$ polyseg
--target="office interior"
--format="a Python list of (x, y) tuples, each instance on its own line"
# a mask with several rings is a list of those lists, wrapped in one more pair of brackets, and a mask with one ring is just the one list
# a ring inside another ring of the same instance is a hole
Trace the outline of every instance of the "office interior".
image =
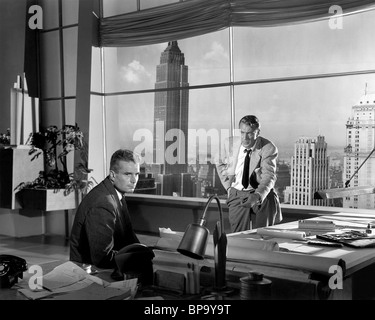
[[(0, 96), (1, 102), (0, 133), (10, 129), (17, 136), (12, 157), (22, 157), (21, 166), (32, 166), (24, 155), (28, 149), (18, 146), (26, 143), (27, 137), (24, 127), (36, 130), (52, 125), (78, 124), (88, 144), (88, 167), (92, 170), (87, 178), (98, 183), (106, 177), (111, 154), (118, 148), (126, 147), (138, 150), (152, 163), (156, 154), (151, 155), (156, 134), (154, 112), (158, 97), (178, 91), (173, 85), (167, 90), (157, 86), (158, 67), (163, 53), (171, 46), (184, 56), (185, 79), (180, 80), (186, 88), (181, 95), (188, 107), (184, 131), (191, 135), (202, 128), (207, 132), (212, 129), (225, 136), (234, 132), (241, 117), (246, 114), (258, 114), (262, 123), (262, 134), (279, 144), (280, 158), (293, 156), (293, 151), (284, 154), (283, 146), (289, 141), (292, 149), (296, 141), (305, 134), (331, 137), (335, 146), (346, 147), (345, 128), (353, 106), (364, 96), (372, 97), (371, 92), (375, 92), (375, 48), (371, 39), (375, 10), (374, 1), (343, 1), (322, 5), (320, 1), (306, 1), (305, 7), (295, 10), (297, 1), (277, 1), (274, 7), (260, 4), (253, 7), (255, 13), (251, 14), (243, 1), (162, 0), (158, 1), (136, 0), (127, 1), (115, 0), (0, 0), (1, 72)], [(169, 171), (180, 175), (179, 185), (174, 191), (167, 187), (172, 181), (168, 177), (155, 174), (151, 165), (146, 168), (145, 177), (158, 182), (151, 190), (129, 194), (127, 199), (134, 229), (141, 236), (159, 237), (160, 227), (183, 233), (188, 225), (199, 220), (210, 195), (219, 193), (223, 214), (225, 232), (230, 233), (225, 195), (214, 172), (209, 185), (184, 184), (183, 174), (198, 174), (200, 156), (197, 145), (187, 140), (185, 147), (187, 166)], [(39, 254), (56, 250), (56, 258), (68, 260), (69, 233), (76, 208), (45, 210), (23, 208), (15, 197), (13, 181), (7, 181), (8, 185), (1, 184), (0, 196), (12, 198), (0, 210), (0, 237), (8, 254), (26, 239), (41, 246)], [(373, 215), (374, 198), (370, 198), (370, 207), (345, 207), (333, 201), (292, 204), (287, 201), (281, 203), (284, 224), (340, 213), (369, 216)], [(10, 91), (21, 84), (19, 92), (33, 98), (39, 106), (30, 117), (22, 121), (15, 119)], [(213, 204), (206, 221), (208, 229), (213, 230), (219, 217)], [(77, 152), (67, 157), (69, 167), (72, 171), (80, 158)], [(166, 21), (157, 21), (161, 13), (167, 13)], [(142, 144), (141, 137), (151, 137), (151, 142)], [(352, 88), (350, 101), (344, 93)], [(146, 21), (151, 17), (156, 19), (155, 25)], [(336, 106), (324, 104), (335, 101)], [(297, 130), (289, 134), (291, 126)], [(320, 189), (330, 189), (327, 184)], [(334, 188), (344, 187), (338, 183)]]

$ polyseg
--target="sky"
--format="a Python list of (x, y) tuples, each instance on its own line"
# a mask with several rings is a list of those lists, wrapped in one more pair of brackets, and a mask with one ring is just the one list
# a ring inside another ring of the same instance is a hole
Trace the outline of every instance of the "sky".
[[(234, 28), (234, 80), (242, 82), (289, 77), (369, 70), (375, 70), (375, 42), (372, 34), (375, 29), (375, 10), (357, 15), (343, 16), (340, 29), (333, 29), (328, 20), (283, 27), (253, 28)], [(273, 81), (267, 84), (242, 84), (234, 87), (235, 123), (245, 114), (256, 114), (262, 123), (261, 135), (273, 140), (281, 149), (290, 150), (300, 136), (312, 136), (323, 135), (330, 148), (344, 148), (346, 143), (345, 123), (351, 115), (351, 107), (357, 103), (365, 92), (375, 92), (375, 73), (370, 74), (297, 81)], [(129, 48), (106, 48), (106, 92), (119, 92), (154, 88), (156, 79), (156, 67), (160, 62), (160, 55), (168, 44), (162, 44)], [(230, 82), (229, 60), (229, 29), (189, 39), (178, 40), (179, 47), (184, 54), (189, 74), (189, 82), (190, 86)], [(230, 88), (217, 88), (190, 90), (189, 99), (189, 129), (230, 129)], [(118, 115), (118, 134), (128, 137), (133, 135), (136, 130), (143, 128), (152, 131), (154, 97), (153, 93), (122, 95), (108, 99), (113, 112)]]

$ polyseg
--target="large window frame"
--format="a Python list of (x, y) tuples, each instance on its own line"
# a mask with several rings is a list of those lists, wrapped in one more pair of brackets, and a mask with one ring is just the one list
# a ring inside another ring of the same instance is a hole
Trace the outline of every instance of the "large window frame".
[[(230, 72), (229, 77), (229, 81), (224, 83), (219, 83), (196, 85), (189, 85), (189, 91), (204, 89), (208, 89), (214, 87), (228, 88), (230, 92), (230, 102), (229, 106), (230, 110), (230, 116), (228, 126), (233, 134), (234, 133), (238, 120), (236, 116), (235, 99), (235, 89), (243, 86), (264, 84), (271, 83), (280, 83), (300, 81), (311, 80), (336, 78), (339, 77), (360, 76), (374, 73), (374, 70), (361, 70), (341, 72), (309, 74), (286, 77), (278, 77), (254, 80), (236, 80), (234, 76), (233, 45), (233, 40), (235, 36), (234, 27), (228, 27), (229, 39), (229, 46), (230, 57), (229, 66)], [(102, 135), (103, 141), (106, 141), (106, 119), (107, 115), (106, 104), (107, 99), (115, 96), (119, 96), (139, 94), (148, 94), (158, 92), (154, 89), (147, 89), (131, 91), (112, 92), (108, 93), (105, 92), (105, 78), (103, 75), (105, 72), (105, 55), (106, 48), (93, 49), (99, 51), (100, 69), (101, 76), (100, 91), (93, 91), (92, 96), (100, 97), (102, 105), (101, 113), (102, 112), (101, 122), (103, 126)], [(107, 154), (106, 145), (104, 142), (104, 154), (101, 173), (105, 174), (107, 167), (109, 154)], [(175, 88), (175, 90), (180, 90), (179, 88)], [(174, 90), (172, 88), (168, 90)]]

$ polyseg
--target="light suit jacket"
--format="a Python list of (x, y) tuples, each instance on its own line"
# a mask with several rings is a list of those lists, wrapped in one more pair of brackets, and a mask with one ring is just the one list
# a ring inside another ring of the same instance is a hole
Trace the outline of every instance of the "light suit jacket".
[[(278, 149), (272, 142), (260, 136), (258, 136), (252, 152), (250, 160), (249, 177), (252, 175), (255, 169), (260, 169), (260, 174), (257, 175), (259, 185), (255, 190), (261, 197), (262, 202), (274, 186), (277, 178), (276, 175), (276, 161), (278, 154)], [(226, 140), (224, 144), (224, 153), (222, 157), (216, 157), (216, 168), (221, 181), (226, 190), (227, 190), (235, 179), (235, 170), (241, 145), (241, 139), (237, 135)]]
[[(258, 135), (250, 157), (249, 172), (249, 179), (254, 172), (257, 179), (258, 185), (254, 191), (259, 194), (261, 198), (261, 205), (252, 208), (253, 212), (257, 214), (256, 223), (260, 226), (266, 226), (278, 223), (283, 219), (278, 196), (273, 189), (277, 178), (276, 173), (276, 161), (278, 154), (278, 149), (272, 142)], [(228, 189), (235, 180), (235, 170), (241, 145), (241, 137), (235, 136), (226, 140), (224, 144), (224, 154), (220, 157), (216, 157), (216, 168), (221, 181), (224, 187)]]

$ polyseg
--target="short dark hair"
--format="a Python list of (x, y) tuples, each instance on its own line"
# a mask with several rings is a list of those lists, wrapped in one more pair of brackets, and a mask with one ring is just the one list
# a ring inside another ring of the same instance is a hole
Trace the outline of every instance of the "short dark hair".
[(111, 157), (110, 164), (110, 170), (117, 172), (118, 168), (118, 163), (119, 161), (132, 162), (136, 164), (140, 163), (141, 160), (138, 154), (130, 150), (126, 149), (120, 149), (116, 151), (115, 151)]
[(252, 115), (245, 115), (239, 122), (239, 126), (242, 122), (243, 123), (255, 129), (260, 129), (260, 124), (259, 120), (256, 116)]

